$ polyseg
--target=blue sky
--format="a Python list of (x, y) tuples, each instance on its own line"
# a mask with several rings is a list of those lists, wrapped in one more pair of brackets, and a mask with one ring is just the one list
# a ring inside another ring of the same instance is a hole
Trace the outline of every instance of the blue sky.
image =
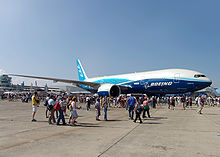
[(204, 73), (213, 80), (214, 86), (220, 87), (219, 58), (220, 60), (220, 22), (219, 18), (220, 12), (219, 8), (220, 4), (220, 0), (165, 0), (110, 0), (46, 0), (0, 0), (0, 53), (1, 57), (0, 64), (0, 68), (9, 73), (36, 75), (72, 79), (78, 79), (75, 60), (79, 57), (89, 77), (144, 71), (155, 70), (169, 68), (183, 68), (195, 70)]

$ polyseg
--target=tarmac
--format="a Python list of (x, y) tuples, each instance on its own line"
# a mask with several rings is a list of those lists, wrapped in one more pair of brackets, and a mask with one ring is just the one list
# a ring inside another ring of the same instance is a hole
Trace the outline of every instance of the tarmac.
[(145, 119), (143, 124), (135, 123), (128, 119), (128, 114), (126, 110), (121, 108), (111, 108), (108, 112), (108, 121), (103, 121), (103, 113), (101, 116), (102, 121), (95, 121), (95, 115), (94, 106), (92, 106), (92, 110), (87, 112), (83, 109), (78, 111), (79, 117), (77, 126), (65, 126), (49, 125), (45, 116), (45, 107), (41, 105), (36, 115), (37, 122), (31, 122), (31, 114), (32, 110), (31, 103), (0, 101), (0, 157), (40, 157), (49, 156), (58, 157), (62, 156), (69, 157), (119, 157), (123, 156), (130, 157), (141, 157), (145, 156), (152, 157), (220, 157), (220, 107), (205, 107), (202, 115), (196, 113), (196, 106), (185, 111), (178, 105), (175, 110), (168, 110), (166, 106), (161, 106), (156, 109), (151, 110), (152, 118)]

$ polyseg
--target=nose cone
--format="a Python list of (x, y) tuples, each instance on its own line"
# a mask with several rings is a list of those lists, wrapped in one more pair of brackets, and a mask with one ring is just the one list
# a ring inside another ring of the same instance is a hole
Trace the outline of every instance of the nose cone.
[(208, 86), (211, 86), (212, 82), (212, 80), (208, 78)]
[(203, 77), (205, 78), (200, 79), (204, 81), (204, 85), (207, 87), (211, 86), (212, 82), (212, 80), (207, 77)]

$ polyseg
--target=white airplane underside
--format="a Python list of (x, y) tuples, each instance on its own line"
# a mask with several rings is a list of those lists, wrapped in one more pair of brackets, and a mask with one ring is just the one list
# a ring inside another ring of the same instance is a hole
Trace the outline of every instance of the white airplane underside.
[(88, 78), (79, 60), (77, 60), (77, 67), (78, 71), (79, 81), (75, 80), (70, 80), (53, 78), (45, 77), (31, 76), (10, 74), (13, 76), (41, 79), (50, 80), (57, 82), (62, 82), (74, 84), (92, 92), (97, 92), (101, 96), (111, 96), (115, 97), (121, 94), (137, 93), (141, 93), (149, 95), (157, 95), (174, 94), (178, 94), (197, 91), (207, 87), (211, 85), (212, 81), (203, 74), (199, 72), (190, 70), (182, 69), (169, 69), (154, 71), (135, 73), (119, 75), (115, 75), (111, 76), (94, 78)]

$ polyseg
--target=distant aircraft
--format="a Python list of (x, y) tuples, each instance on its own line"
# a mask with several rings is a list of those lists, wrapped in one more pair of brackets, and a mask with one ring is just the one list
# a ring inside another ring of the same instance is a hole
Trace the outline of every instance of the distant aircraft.
[(116, 97), (120, 95), (120, 94), (139, 93), (150, 95), (159, 95), (174, 94), (178, 94), (200, 90), (209, 86), (212, 84), (212, 81), (203, 74), (199, 72), (190, 70), (182, 69), (169, 69), (153, 71), (116, 75), (101, 77), (92, 78), (88, 78), (83, 68), (79, 59), (77, 59), (77, 67), (78, 71), (79, 81), (45, 77), (33, 76), (21, 75), (11, 74), (9, 75), (15, 76), (40, 79), (51, 80), (55, 82), (60, 82), (71, 83), (81, 87), (92, 92), (97, 92), (99, 96), (111, 96)]

